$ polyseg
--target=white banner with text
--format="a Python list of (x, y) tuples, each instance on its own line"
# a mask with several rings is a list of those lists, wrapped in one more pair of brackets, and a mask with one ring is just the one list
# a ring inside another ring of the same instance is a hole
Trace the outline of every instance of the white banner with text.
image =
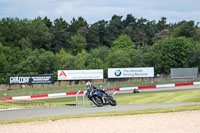
[(140, 77), (154, 77), (154, 67), (143, 67), (141, 68), (108, 68), (108, 78), (125, 78)]
[(103, 79), (103, 69), (99, 69), (97, 70), (58, 70), (58, 80), (82, 80), (97, 79)]

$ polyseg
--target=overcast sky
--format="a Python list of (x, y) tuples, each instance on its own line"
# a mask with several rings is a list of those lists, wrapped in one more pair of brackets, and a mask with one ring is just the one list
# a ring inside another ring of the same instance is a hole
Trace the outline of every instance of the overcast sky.
[(90, 24), (98, 21), (103, 19), (109, 21), (114, 14), (123, 16), (125, 18), (127, 14), (132, 14), (134, 17), (139, 18), (143, 17), (149, 20), (154, 20), (158, 21), (163, 16), (167, 18), (167, 22), (170, 23), (179, 22), (183, 20), (193, 20), (196, 22), (200, 22), (200, 0), (0, 0), (0, 18), (11, 17), (15, 17), (33, 19), (39, 16), (43, 17), (46, 16), (52, 20), (60, 17), (64, 18), (67, 22), (71, 21), (73, 17), (76, 18), (82, 16)]

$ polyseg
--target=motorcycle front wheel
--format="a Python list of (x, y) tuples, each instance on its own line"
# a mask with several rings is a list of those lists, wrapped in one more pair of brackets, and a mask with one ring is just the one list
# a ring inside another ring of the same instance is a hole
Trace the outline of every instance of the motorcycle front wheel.
[(117, 101), (113, 98), (110, 98), (109, 100), (109, 104), (112, 106), (116, 106), (117, 105)]

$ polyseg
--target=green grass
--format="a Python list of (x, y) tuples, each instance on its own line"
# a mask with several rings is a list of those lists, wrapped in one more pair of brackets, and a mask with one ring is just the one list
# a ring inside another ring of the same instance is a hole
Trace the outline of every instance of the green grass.
[[(17, 89), (7, 90), (1, 90), (0, 93), (0, 98), (5, 97), (21, 96), (30, 95), (35, 95), (46, 94), (57, 93), (68, 92), (72, 92), (80, 90), (86, 90), (85, 85), (86, 84), (80, 84), (76, 85), (70, 85), (54, 87), (55, 86), (43, 87), (42, 86), (39, 88), (31, 88), (31, 86), (25, 85), (29, 87), (25, 88)], [(134, 80), (128, 81), (123, 81), (119, 82), (119, 81), (116, 82), (100, 83), (94, 85), (100, 86), (100, 85), (104, 87), (101, 87), (105, 89), (109, 88), (113, 88), (128, 87), (138, 86), (153, 85), (162, 84), (175, 83), (175, 82), (177, 83), (182, 82), (180, 83), (187, 82), (193, 82), (199, 80), (192, 80), (182, 81), (168, 80), (158, 81), (154, 80), (152, 83), (153, 79), (148, 79), (150, 80), (138, 81)]]
[(173, 103), (190, 102), (200, 102), (200, 90), (183, 90), (185, 91), (180, 91), (162, 92), (144, 93), (137, 93), (133, 94), (129, 93), (130, 94), (124, 94), (116, 95), (116, 97), (115, 97), (119, 105), (120, 104), (135, 104), (152, 103)]
[(54, 105), (50, 105), (52, 104), (47, 102), (36, 100), (31, 101), (25, 100), (23, 101), (0, 101), (0, 109), (16, 108), (25, 108), (40, 107), (47, 107), (52, 106)]
[(0, 124), (6, 124), (30, 122), (47, 121), (54, 121), (62, 119), (80, 118), (95, 117), (100, 117), (115, 116), (132, 115), (146, 114), (163, 113), (175, 112), (188, 111), (200, 110), (200, 105), (188, 105), (190, 106), (174, 107), (167, 108), (151, 109), (140, 110), (132, 111), (120, 111), (112, 112), (94, 113), (88, 114), (72, 115), (62, 116), (48, 117), (32, 118), (24, 119), (12, 120), (0, 121)]
[[(116, 99), (118, 104), (136, 104), (155, 103), (174, 103), (193, 102), (200, 102), (200, 90), (186, 90), (182, 91), (178, 91), (164, 92), (160, 92), (142, 93), (135, 93), (121, 94), (117, 94), (115, 95), (115, 99)], [(42, 100), (48, 103), (51, 103), (55, 105), (55, 104), (59, 106), (65, 105), (76, 104), (75, 96), (71, 98), (64, 98), (56, 99)], [(88, 105), (89, 103), (89, 102), (86, 96), (85, 99), (85, 104)], [(79, 97), (80, 104), (82, 104), (82, 97)]]
[[(164, 92), (160, 92), (142, 93), (138, 93), (120, 94), (116, 94), (115, 97), (117, 101), (118, 104), (136, 104), (155, 103), (174, 103), (193, 102), (200, 102), (200, 90), (185, 90), (183, 91), (178, 91)], [(0, 109), (4, 108), (17, 107), (26, 107), (51, 106), (63, 106), (74, 105), (76, 104), (76, 100), (75, 97), (66, 98), (68, 97), (64, 98), (60, 98), (52, 99), (41, 100), (27, 101), (12, 101), (0, 102)], [(79, 104), (82, 105), (83, 105), (83, 98), (81, 95), (79, 98)], [(85, 97), (85, 105), (90, 105), (90, 101), (88, 100), (86, 96)]]

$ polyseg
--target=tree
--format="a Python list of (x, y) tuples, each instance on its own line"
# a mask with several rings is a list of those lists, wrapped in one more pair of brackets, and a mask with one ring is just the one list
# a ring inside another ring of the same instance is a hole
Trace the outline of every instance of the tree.
[(81, 51), (81, 52), (77, 54), (76, 59), (74, 65), (75, 65), (75, 69), (79, 69), (77, 70), (81, 69), (85, 69), (86, 67), (86, 66), (87, 52), (84, 50)]
[(165, 29), (161, 31), (160, 32), (155, 34), (154, 38), (152, 39), (154, 43), (155, 42), (161, 40), (162, 40), (167, 37), (169, 37), (169, 30), (167, 29)]
[(50, 43), (52, 36), (51, 32), (50, 34), (49, 31), (49, 30), (45, 23), (41, 20), (40, 19), (36, 19), (32, 21), (29, 27), (29, 33), (28, 35), (30, 36), (28, 36), (33, 45), (32, 47), (33, 49), (38, 48), (43, 48), (49, 50), (50, 48)]
[(10, 69), (9, 63), (6, 59), (6, 58), (5, 54), (1, 53), (0, 54), (0, 85), (2, 83), (6, 83), (9, 72), (9, 67)]
[(54, 73), (52, 72), (56, 70), (56, 65), (57, 63), (55, 55), (54, 56), (53, 52), (44, 50), (45, 49), (35, 49), (30, 53), (26, 59), (20, 62), (20, 68), (21, 68), (18, 74), (49, 74)]
[(6, 57), (4, 53), (0, 53), (0, 73), (3, 74), (7, 73), (9, 69), (9, 64), (7, 60), (6, 61)]
[(109, 22), (108, 29), (110, 34), (109, 38), (111, 41), (111, 42), (117, 38), (122, 32), (123, 28), (123, 23), (121, 19), (122, 19), (122, 16), (113, 15), (111, 20)]
[(73, 61), (74, 57), (68, 52), (67, 52), (63, 49), (62, 49), (58, 52), (60, 53), (56, 53), (57, 67), (57, 69), (62, 70), (67, 70), (68, 69), (69, 70), (74, 68), (74, 59)]
[(196, 27), (194, 23), (194, 21), (188, 21), (190, 22), (185, 21), (181, 21), (183, 22), (180, 22), (176, 25), (175, 26), (173, 30), (173, 36), (178, 37), (182, 37), (180, 36), (190, 38), (194, 36), (196, 31)]
[(142, 39), (143, 43), (142, 46), (144, 47), (146, 45), (152, 45), (152, 39), (158, 31), (156, 23), (153, 19), (153, 21), (146, 20), (148, 19), (141, 18), (139, 20), (138, 18), (137, 24), (137, 28), (140, 30), (138, 30), (140, 34), (143, 34), (142, 37), (143, 35)]
[(1, 41), (4, 46), (14, 47), (19, 46), (18, 43), (18, 42), (21, 38), (23, 33), (23, 27), (20, 26), (23, 26), (23, 22), (18, 18), (3, 18), (2, 20), (1, 18), (0, 25), (0, 43)]
[(90, 26), (87, 34), (87, 39), (86, 37), (87, 41), (87, 50), (89, 51), (91, 49), (99, 47), (100, 45), (99, 30), (99, 28), (98, 23), (94, 23), (96, 24), (93, 24)]
[(20, 48), (18, 47), (11, 48), (11, 47), (4, 46), (2, 50), (2, 52), (5, 56), (6, 59), (9, 64), (8, 66), (10, 67), (6, 68), (10, 71), (8, 72), (12, 74), (16, 74), (21, 70), (20, 63), (20, 62), (26, 59), (29, 54), (31, 50), (30, 49), (20, 50)]
[(85, 38), (78, 34), (78, 35), (71, 36), (70, 41), (69, 39), (70, 50), (73, 54), (74, 55), (75, 55), (80, 52), (84, 49), (86, 48), (87, 42)]
[(92, 49), (89, 53), (88, 57), (89, 59), (92, 58), (100, 58), (105, 64), (108, 55), (112, 52), (110, 48), (103, 46), (104, 47), (95, 48), (97, 49)]
[(49, 29), (52, 27), (52, 23), (50, 19), (49, 18), (48, 19), (46, 15), (42, 20)]
[[(82, 36), (86, 35), (87, 31), (87, 29), (86, 31), (82, 29), (86, 29), (88, 28), (88, 26), (87, 21), (83, 18), (82, 17), (78, 17), (77, 21), (74, 17), (72, 20), (70, 25), (69, 26), (70, 32), (73, 34), (71, 35), (78, 34), (78, 32), (79, 30), (79, 34), (83, 35)], [(84, 32), (81, 32), (82, 31)]]
[(135, 46), (133, 42), (132, 42), (130, 37), (127, 35), (123, 35), (119, 36), (116, 40), (113, 41), (113, 47), (119, 49), (121, 49), (128, 52), (128, 51), (133, 50)]
[(137, 19), (133, 16), (131, 15), (133, 14), (129, 14), (127, 15), (125, 20), (123, 20), (123, 27), (126, 27), (124, 28), (129, 27), (133, 29), (136, 27), (136, 21)]
[(163, 40), (156, 42), (158, 43), (153, 44), (151, 52), (152, 61), (155, 67), (156, 73), (162, 73), (169, 74), (170, 70), (170, 68), (187, 67), (188, 67), (190, 57), (192, 52), (195, 47), (195, 43), (192, 39), (188, 39), (183, 37), (178, 37), (180, 38), (166, 38)]
[(143, 49), (133, 50), (135, 49), (129, 51), (129, 57), (131, 61), (131, 62), (130, 66), (133, 67), (145, 67), (149, 65), (145, 62), (146, 60), (146, 55), (145, 57), (146, 53)]
[(97, 23), (99, 27), (99, 34), (100, 44), (102, 44), (104, 46), (110, 47), (112, 42), (110, 39), (110, 33), (108, 29), (108, 22), (104, 20), (100, 20), (102, 21), (98, 21)]
[(130, 67), (131, 61), (129, 54), (125, 51), (120, 49), (112, 49), (112, 50), (111, 54), (110, 52), (106, 60), (106, 64), (108, 68), (117, 68)]
[(198, 67), (200, 70), (200, 42), (198, 42), (195, 49), (193, 49), (190, 59), (189, 66), (192, 67)]
[(70, 37), (69, 30), (69, 25), (66, 21), (61, 18), (57, 19), (56, 19), (53, 24), (53, 25), (50, 30), (52, 35), (51, 49), (53, 52), (57, 52), (61, 49), (63, 49), (61, 48), (67, 49), (69, 48), (69, 44), (68, 42)]
[(199, 42), (200, 42), (200, 28), (196, 29), (196, 31), (193, 37), (193, 39)]
[(19, 40), (18, 44), (20, 45), (21, 49), (32, 48), (32, 44), (29, 38), (25, 38), (23, 37)]
[(89, 58), (87, 61), (87, 69), (103, 69), (105, 67), (103, 61), (99, 58)]
[(165, 23), (167, 23), (167, 18), (166, 17), (162, 17), (161, 20), (158, 21), (157, 26), (158, 30), (161, 31), (168, 28), (169, 25)]
[(40, 74), (49, 74), (54, 73), (52, 72), (56, 70), (56, 59), (54, 54), (52, 53), (54, 52), (49, 51), (45, 51), (45, 52), (40, 54), (39, 56), (35, 61), (34, 67), (36, 67), (36, 72), (38, 72)]

